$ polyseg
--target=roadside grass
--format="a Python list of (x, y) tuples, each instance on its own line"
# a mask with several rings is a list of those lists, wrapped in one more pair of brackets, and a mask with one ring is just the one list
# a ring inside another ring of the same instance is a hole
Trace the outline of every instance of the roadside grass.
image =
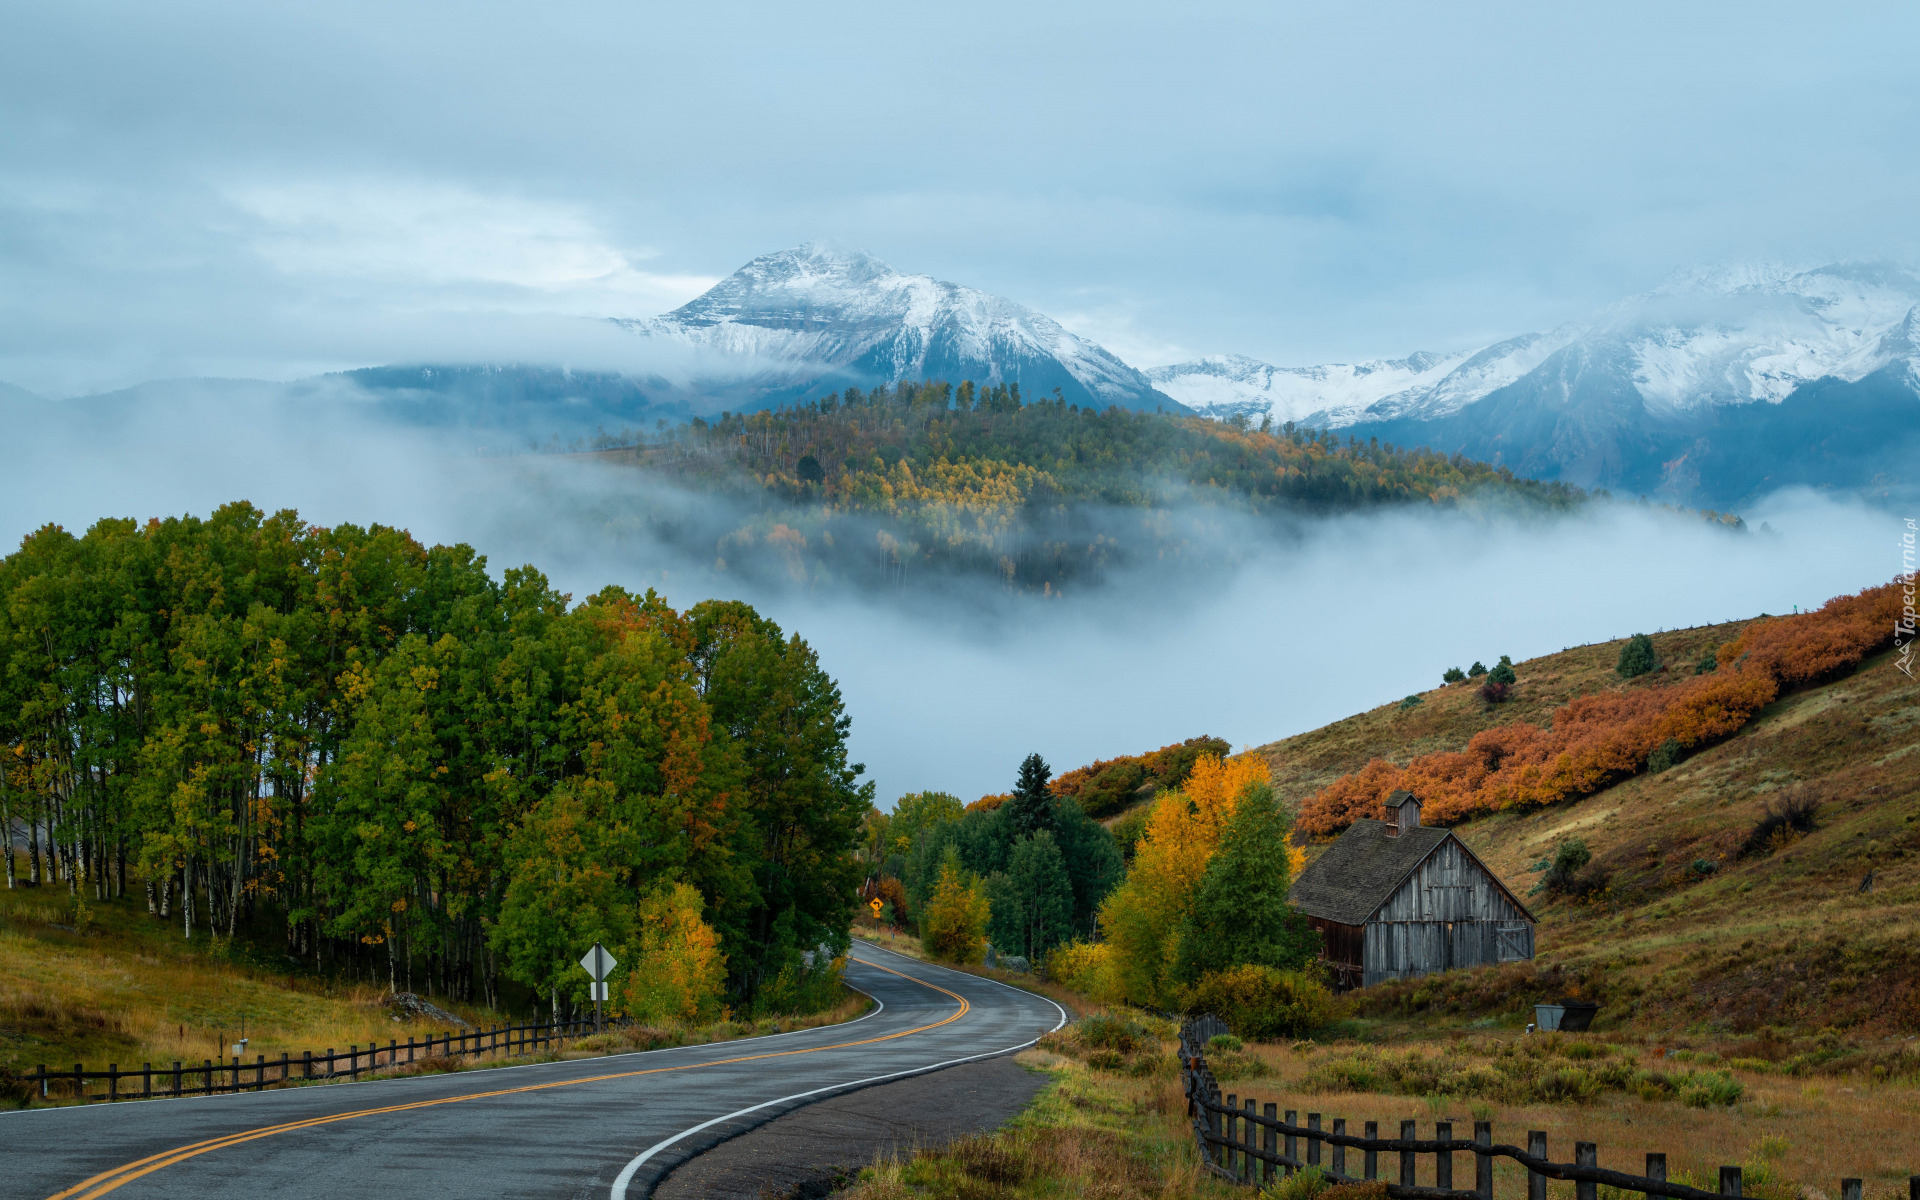
[[(283, 975), (261, 965), (256, 947), (200, 936), (189, 944), (172, 925), (162, 925), (132, 900), (74, 905), (62, 887), (0, 890), (0, 1084), (14, 1104), (27, 1098), (18, 1081), (43, 1063), (51, 1071), (118, 1066), (123, 1070), (229, 1060), (244, 1023), (248, 1046), (242, 1062), (287, 1055), (381, 1045), (450, 1032), (434, 1020), (395, 1014), (384, 987), (327, 980), (295, 969)], [(417, 1074), (589, 1057), (666, 1046), (708, 1043), (844, 1022), (870, 1009), (870, 999), (849, 989), (836, 1007), (811, 1015), (621, 1029), (570, 1040), (535, 1055), (431, 1058), (380, 1070), (377, 1074)], [(528, 1022), (530, 1015), (501, 1013), (435, 996), (433, 1002), (478, 1028)]]
[[(1408, 1118), (1429, 1138), (1436, 1121), (1453, 1121), (1456, 1136), (1469, 1136), (1474, 1120), (1491, 1120), (1496, 1141), (1524, 1145), (1528, 1130), (1547, 1133), (1550, 1156), (1566, 1161), (1576, 1140), (1598, 1143), (1600, 1165), (1638, 1174), (1649, 1151), (1667, 1154), (1671, 1178), (1713, 1191), (1721, 1165), (1741, 1165), (1744, 1194), (1762, 1200), (1822, 1200), (1837, 1196), (1841, 1176), (1863, 1177), (1866, 1200), (1905, 1198), (1908, 1176), (1920, 1168), (1920, 1092), (1909, 1082), (1860, 1077), (1805, 1079), (1755, 1065), (1710, 1062), (1715, 1053), (1555, 1035), (1484, 1035), (1381, 1046), (1351, 1039), (1223, 1048), (1211, 1057), (1225, 1093), (1331, 1122), (1340, 1116), (1356, 1134), (1371, 1120), (1390, 1138)], [(1248, 1194), (1202, 1174), (1181, 1099), (1172, 1023), (1116, 1010), (1097, 1013), (1048, 1038), (1019, 1060), (1055, 1076), (1052, 1084), (1023, 1115), (999, 1131), (903, 1159), (878, 1160), (851, 1194), (854, 1200), (1033, 1198), (1078, 1195), (1109, 1197), (1209, 1197)], [(1695, 1106), (1676, 1091), (1551, 1085), (1572, 1069), (1593, 1073), (1598, 1063), (1628, 1068), (1628, 1074), (1707, 1077), (1735, 1082), (1738, 1093)], [(1487, 1085), (1500, 1061), (1518, 1056), (1539, 1065), (1522, 1089), (1505, 1093)], [(1496, 1195), (1521, 1195), (1527, 1182), (1523, 1168), (1502, 1159), (1496, 1164)], [(1573, 1186), (1549, 1181), (1551, 1200), (1573, 1200)], [(1417, 1182), (1434, 1186), (1432, 1158), (1422, 1157)], [(1398, 1174), (1390, 1155), (1382, 1161), (1382, 1174)], [(1460, 1155), (1455, 1178), (1471, 1166)]]

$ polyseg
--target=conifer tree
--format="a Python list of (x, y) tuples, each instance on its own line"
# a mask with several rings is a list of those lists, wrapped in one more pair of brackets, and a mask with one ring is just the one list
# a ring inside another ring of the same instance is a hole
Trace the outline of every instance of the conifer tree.
[(1243, 791), (1215, 855), (1210, 859), (1196, 891), (1194, 904), (1181, 929), (1175, 975), (1188, 983), (1206, 974), (1251, 964), (1287, 970), (1303, 967), (1319, 953), (1320, 936), (1286, 899), (1292, 880), (1287, 842), (1292, 824), (1265, 783), (1252, 783)]
[(1053, 797), (1050, 789), (1051, 769), (1039, 753), (1032, 753), (1021, 763), (1017, 782), (1006, 805), (1007, 834), (1012, 841), (1027, 837), (1043, 830), (1052, 833), (1055, 828)]
[(1623, 678), (1634, 678), (1654, 671), (1659, 664), (1651, 639), (1641, 632), (1633, 636), (1623, 647), (1616, 666), (1617, 673)]

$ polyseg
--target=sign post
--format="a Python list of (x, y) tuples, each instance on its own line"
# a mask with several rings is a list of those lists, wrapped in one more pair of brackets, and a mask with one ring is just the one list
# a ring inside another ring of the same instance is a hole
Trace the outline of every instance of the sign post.
[(607, 977), (617, 962), (601, 943), (596, 942), (580, 962), (593, 980), (592, 990), (595, 1007), (595, 1033), (602, 1032), (602, 1001), (608, 998)]

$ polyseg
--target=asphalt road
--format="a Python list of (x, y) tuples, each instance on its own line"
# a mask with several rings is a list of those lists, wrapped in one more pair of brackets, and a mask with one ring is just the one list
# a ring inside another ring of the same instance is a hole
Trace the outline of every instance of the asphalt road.
[[(30, 1110), (0, 1115), (0, 1198), (86, 1200), (111, 1194), (116, 1200), (400, 1196), (409, 1198), (552, 1197), (640, 1200), (672, 1167), (725, 1138), (819, 1098), (890, 1078), (1020, 1048), (1066, 1019), (1057, 1005), (1029, 993), (857, 944), (846, 981), (881, 1002), (877, 1011), (848, 1024), (747, 1040), (549, 1064), (243, 1094)], [(924, 1086), (942, 1086), (937, 1073)]]

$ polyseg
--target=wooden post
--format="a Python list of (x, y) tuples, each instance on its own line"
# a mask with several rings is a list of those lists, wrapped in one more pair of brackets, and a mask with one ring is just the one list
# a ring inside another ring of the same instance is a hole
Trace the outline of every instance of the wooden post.
[(1256, 1108), (1256, 1101), (1248, 1097), (1242, 1102), (1246, 1116), (1243, 1121), (1242, 1157), (1243, 1163), (1243, 1177), (1247, 1183), (1257, 1183), (1259, 1176), (1259, 1162), (1256, 1158), (1254, 1152), (1258, 1148), (1257, 1125), (1253, 1119)]
[(143, 1067), (143, 1081), (142, 1094), (143, 1098), (151, 1098), (152, 1092), (152, 1070), (150, 1062), (144, 1062)]
[[(1331, 1173), (1338, 1176), (1344, 1176), (1346, 1172), (1346, 1146), (1337, 1143), (1331, 1146)], [(1347, 1132), (1345, 1118), (1334, 1118), (1332, 1132), (1336, 1135), (1344, 1136)]]
[[(1378, 1151), (1370, 1146), (1364, 1153), (1364, 1179), (1370, 1181), (1378, 1179)], [(1376, 1140), (1378, 1136), (1378, 1127), (1377, 1122), (1367, 1121), (1364, 1127), (1364, 1137), (1369, 1140)]]
[(49, 1098), (46, 1068), (44, 1064), (38, 1064), (36, 1070), (36, 1077), (38, 1081), (38, 1096), (43, 1100)]
[[(1293, 1131), (1297, 1126), (1297, 1110), (1286, 1110), (1284, 1121), (1288, 1128), (1284, 1138), (1285, 1149), (1283, 1154), (1293, 1163), (1299, 1162), (1297, 1134)], [(1285, 1169), (1285, 1175), (1290, 1178), (1297, 1172), (1298, 1166), (1288, 1165)]]
[(310, 1080), (313, 1078), (313, 1052), (310, 1050), (303, 1050), (303, 1079)]
[(288, 1052), (283, 1052), (282, 1056), (281, 1065), (282, 1069), (280, 1079), (283, 1084), (290, 1081), (290, 1061)]
[(1737, 1166), (1722, 1166), (1719, 1171), (1719, 1193), (1724, 1196), (1738, 1197), (1742, 1195), (1742, 1169)]
[(256, 1078), (255, 1091), (264, 1090), (265, 1083), (266, 1061), (263, 1054), (256, 1057)]
[[(1279, 1147), (1277, 1131), (1270, 1126), (1263, 1128), (1262, 1147), (1269, 1157), (1277, 1156)], [(1275, 1181), (1277, 1173), (1275, 1164), (1269, 1160), (1262, 1163), (1262, 1182), (1268, 1184)], [(1264, 1106), (1263, 1115), (1269, 1121), (1278, 1121), (1277, 1104), (1267, 1102)]]
[[(1482, 1200), (1493, 1200), (1493, 1160), (1490, 1151), (1475, 1149), (1476, 1171), (1476, 1191)], [(1473, 1139), (1477, 1146), (1491, 1147), (1493, 1140), (1491, 1121), (1475, 1121)]]
[(1310, 1131), (1308, 1135), (1307, 1158), (1309, 1166), (1318, 1166), (1321, 1162), (1321, 1154), (1322, 1142), (1319, 1136), (1321, 1129), (1321, 1113), (1308, 1113), (1308, 1127)]
[(1909, 1182), (1910, 1200), (1920, 1200), (1920, 1175), (1911, 1175)]
[(349, 1063), (349, 1076), (351, 1081), (357, 1081), (358, 1069), (359, 1069), (357, 1048), (357, 1044), (350, 1044)]
[[(1588, 1142), (1576, 1142), (1574, 1162), (1577, 1166), (1597, 1167), (1597, 1144)], [(1576, 1180), (1576, 1200), (1597, 1200), (1597, 1184), (1588, 1180)]]
[(83, 1064), (76, 1063), (74, 1070), (74, 1097), (81, 1103), (86, 1103), (86, 1093)]
[(335, 1072), (335, 1061), (336, 1057), (334, 1048), (329, 1047), (326, 1051), (325, 1060), (326, 1078), (331, 1079)]
[[(1667, 1178), (1667, 1162), (1665, 1153), (1647, 1153), (1645, 1175), (1649, 1179), (1665, 1182)], [(1646, 1200), (1656, 1200), (1655, 1193), (1642, 1193)]]
[(108, 1097), (110, 1103), (118, 1099), (118, 1074), (117, 1063), (109, 1063), (108, 1082), (109, 1086)]
[(1862, 1200), (1862, 1180), (1857, 1178), (1842, 1178), (1841, 1183), (1841, 1200)]
[(388, 1061), (388, 1065), (390, 1069), (397, 1065), (397, 1040), (390, 1038), (389, 1042)]
[(408, 1055), (407, 1062), (410, 1064), (415, 1061), (415, 1039), (410, 1034), (408, 1042)]
[[(1450, 1190), (1453, 1186), (1452, 1177), (1453, 1157), (1451, 1151), (1442, 1150), (1436, 1152), (1435, 1165), (1435, 1188)], [(1435, 1139), (1443, 1142), (1452, 1140), (1452, 1122), (1437, 1122), (1435, 1128)]]
[(1225, 1108), (1222, 1135), (1226, 1143), (1222, 1148), (1224, 1155), (1223, 1165), (1230, 1174), (1236, 1173), (1236, 1158), (1234, 1146), (1238, 1121), (1238, 1099), (1236, 1094), (1228, 1094), (1225, 1098)]
[[(1399, 1155), (1399, 1182), (1402, 1187), (1417, 1187), (1417, 1163), (1415, 1151), (1402, 1150)], [(1400, 1131), (1400, 1140), (1409, 1141), (1417, 1139), (1417, 1122), (1413, 1120), (1402, 1120)]]
[[(1546, 1177), (1529, 1168), (1527, 1181), (1528, 1195), (1527, 1200), (1546, 1200), (1547, 1186)], [(1528, 1131), (1528, 1154), (1545, 1160), (1548, 1156), (1547, 1137), (1545, 1131)]]

